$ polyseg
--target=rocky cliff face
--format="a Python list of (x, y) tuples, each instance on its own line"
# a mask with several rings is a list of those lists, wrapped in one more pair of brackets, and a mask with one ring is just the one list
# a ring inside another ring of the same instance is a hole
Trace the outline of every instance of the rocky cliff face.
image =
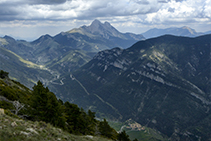
[(211, 61), (210, 53), (211, 35), (194, 38), (190, 38), (171, 36), (164, 36), (139, 42), (127, 49), (116, 48), (100, 52), (87, 64), (70, 76), (65, 76), (64, 85), (60, 88), (66, 93), (63, 97), (84, 107), (89, 108), (98, 112), (105, 113), (105, 115), (115, 119), (124, 120), (131, 118), (142, 124), (156, 129), (170, 137), (184, 139), (207, 139), (211, 137), (205, 131), (209, 130), (210, 124), (204, 125), (209, 118), (211, 113), (209, 109), (211, 108), (210, 79), (210, 69), (209, 65)]

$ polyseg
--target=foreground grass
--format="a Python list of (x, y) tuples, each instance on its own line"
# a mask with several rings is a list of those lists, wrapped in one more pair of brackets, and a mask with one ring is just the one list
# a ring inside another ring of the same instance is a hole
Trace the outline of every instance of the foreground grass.
[(84, 136), (79, 136), (70, 134), (66, 132), (59, 128), (56, 128), (51, 125), (41, 121), (42, 122), (37, 122), (27, 121), (17, 118), (16, 118), (3, 114), (4, 115), (0, 115), (0, 141), (48, 141), (110, 141), (109, 139), (93, 136), (86, 135)]

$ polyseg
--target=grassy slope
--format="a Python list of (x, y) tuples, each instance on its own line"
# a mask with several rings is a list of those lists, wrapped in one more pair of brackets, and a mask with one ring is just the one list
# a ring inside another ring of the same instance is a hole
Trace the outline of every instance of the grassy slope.
[[(62, 140), (75, 141), (109, 141), (109, 139), (104, 138), (97, 136), (79, 136), (71, 134), (59, 128), (57, 128), (47, 123), (41, 121), (37, 122), (39, 121), (34, 122), (29, 120), (24, 120), (15, 115), (10, 112), (14, 108), (11, 102), (7, 102), (3, 101), (0, 100), (0, 108), (8, 109), (9, 110), (4, 110), (6, 114), (1, 114), (0, 112), (0, 141), (21, 141), (25, 140), (29, 141), (46, 140), (54, 141), (59, 140), (64, 141)], [(28, 107), (29, 98), (31, 94), (31, 90), (30, 90), (26, 87), (18, 82), (12, 80), (8, 78), (4, 79), (0, 78), (0, 97), (4, 96), (6, 98), (10, 101), (18, 100), (20, 103), (25, 104), (25, 108), (22, 108), (24, 109)], [(24, 115), (24, 110), (21, 109), (19, 112), (20, 113)]]
[(6, 115), (0, 115), (0, 141), (21, 141), (25, 140), (30, 141), (44, 140), (57, 141), (67, 141), (65, 140), (72, 141), (109, 141), (109, 139), (101, 138), (102, 137), (88, 136), (80, 136), (69, 134), (70, 133), (64, 131), (59, 128), (54, 127), (51, 125), (41, 121), (42, 122), (37, 122), (27, 121), (13, 117)]
[(28, 87), (32, 88), (31, 87), (39, 80), (42, 79), (45, 81), (49, 81), (49, 79), (53, 79), (53, 77), (50, 73), (50, 72), (46, 70), (43, 66), (35, 64), (29, 61), (25, 60), (13, 52), (6, 49), (0, 46), (0, 61), (1, 59), (0, 65), (0, 69), (4, 70), (10, 73), (11, 78), (20, 82), (21, 82)]

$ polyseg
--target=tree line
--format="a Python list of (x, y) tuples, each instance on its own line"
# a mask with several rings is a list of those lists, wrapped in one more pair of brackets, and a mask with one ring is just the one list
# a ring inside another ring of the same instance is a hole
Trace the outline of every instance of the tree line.
[(119, 134), (112, 128), (110, 126), (106, 120), (105, 118), (103, 121), (99, 121), (95, 119), (95, 113), (90, 110), (87, 111), (89, 112), (85, 112), (83, 108), (79, 108), (76, 104), (69, 103), (67, 100), (64, 104), (62, 100), (56, 98), (55, 94), (49, 91), (48, 87), (44, 87), (41, 81), (39, 81), (36, 83), (38, 84), (33, 87), (33, 93), (31, 99), (31, 116), (32, 120), (39, 121), (44, 121), (58, 127), (62, 128), (70, 133), (76, 134), (79, 135), (100, 135), (114, 140), (125, 141), (129, 141), (129, 136), (124, 132), (119, 133)]

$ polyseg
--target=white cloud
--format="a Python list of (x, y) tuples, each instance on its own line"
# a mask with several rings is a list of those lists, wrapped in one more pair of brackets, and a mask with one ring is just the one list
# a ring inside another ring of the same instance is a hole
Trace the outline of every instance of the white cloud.
[[(30, 27), (40, 29), (40, 27), (54, 27), (52, 26), (61, 27), (65, 25), (66, 28), (68, 24), (74, 25), (76, 27), (80, 26), (84, 24), (89, 24), (92, 20), (97, 19), (110, 22), (113, 25), (118, 28), (125, 32), (131, 30), (137, 32), (136, 28), (157, 27), (175, 26), (176, 25), (180, 26), (186, 25), (190, 25), (197, 26), (197, 28), (208, 27), (211, 22), (211, 0), (106, 0), (102, 1), (96, 0), (9, 0), (0, 0), (0, 32), (5, 31), (4, 27), (25, 27), (29, 28)], [(62, 29), (64, 28), (58, 28), (58, 30), (54, 30), (55, 32)]]
[(103, 1), (93, 0), (75, 0), (69, 1), (63, 0), (59, 2), (58, 0), (33, 0), (29, 2), (26, 0), (17, 0), (9, 1), (2, 0), (4, 1), (0, 1), (0, 12), (2, 16), (1, 20), (29, 20), (37, 19), (38, 20), (57, 20), (80, 19), (90, 19), (102, 17), (130, 16), (144, 14), (146, 14), (147, 17), (145, 21), (151, 23), (158, 21), (160, 22), (165, 21), (170, 18), (176, 18), (176, 22), (178, 18), (194, 18), (198, 17), (205, 18), (203, 17), (210, 18), (211, 14), (211, 4), (210, 0), (199, 0), (195, 1), (189, 0), (184, 1), (166, 0), (114, 0), (116, 1), (108, 0)]
[[(1, 11), (8, 11), (9, 13), (14, 12), (13, 16), (9, 18), (5, 18), (6, 20), (11, 19), (9, 20), (19, 19), (17, 20), (26, 19), (38, 19), (42, 20), (51, 19), (57, 20), (55, 19), (62, 19), (64, 20), (74, 18), (89, 18), (86, 16), (94, 17), (117, 16), (124, 16), (149, 13), (157, 11), (159, 9), (160, 5), (157, 1), (158, 0), (114, 0), (116, 1), (108, 0), (103, 1), (93, 0), (77, 0), (67, 1), (63, 0), (60, 4), (55, 0), (47, 0), (49, 1), (40, 0), (36, 1), (34, 0), (30, 2), (27, 0), (13, 0), (13, 4), (10, 0), (10, 2), (6, 1), (1, 1), (0, 4)], [(1, 12), (3, 14), (7, 12)], [(7, 16), (7, 14), (4, 15)], [(3, 20), (5, 19), (0, 19)]]
[(194, 1), (190, 0), (186, 0), (181, 2), (171, 1), (165, 4), (156, 12), (147, 14), (145, 21), (152, 24), (156, 23), (163, 24), (168, 24), (171, 22), (179, 22), (177, 23), (184, 22), (188, 22), (192, 21), (193, 22), (197, 22), (199, 17), (201, 20), (199, 21), (210, 21), (211, 17), (210, 13), (211, 9), (211, 7), (207, 5), (209, 5), (210, 4), (210, 0), (205, 0), (207, 1), (201, 0)]

